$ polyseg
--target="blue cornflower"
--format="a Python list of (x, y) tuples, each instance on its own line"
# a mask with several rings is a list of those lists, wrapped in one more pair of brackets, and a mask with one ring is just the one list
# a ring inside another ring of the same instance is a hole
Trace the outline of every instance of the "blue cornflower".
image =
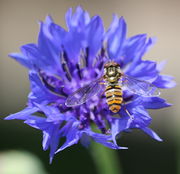
[[(126, 24), (123, 18), (113, 17), (113, 21), (108, 30), (105, 31), (102, 20), (99, 16), (90, 17), (89, 14), (80, 7), (78, 7), (73, 15), (71, 8), (67, 11), (66, 16), (67, 30), (54, 23), (51, 17), (47, 16), (45, 22), (40, 22), (40, 30), (37, 44), (26, 44), (21, 47), (21, 53), (12, 53), (10, 56), (29, 69), (29, 78), (31, 86), (31, 91), (28, 97), (28, 103), (25, 109), (17, 113), (6, 117), (6, 120), (15, 119), (24, 120), (25, 123), (43, 132), (43, 150), (50, 149), (50, 161), (52, 161), (54, 154), (61, 151), (70, 146), (79, 142), (86, 146), (93, 140), (103, 145), (113, 149), (126, 149), (126, 147), (121, 147), (117, 144), (116, 139), (118, 134), (124, 131), (135, 128), (142, 130), (156, 140), (162, 141), (160, 137), (152, 130), (148, 127), (151, 122), (151, 118), (146, 109), (157, 109), (171, 106), (164, 99), (157, 97), (148, 97), (137, 95), (124, 90), (123, 97), (125, 103), (120, 111), (115, 115), (109, 111), (105, 97), (101, 96), (95, 96), (82, 105), (71, 107), (67, 107), (65, 103), (68, 96), (78, 89), (101, 77), (103, 69), (103, 66), (107, 59), (117, 62), (120, 66), (124, 74), (131, 76), (140, 80), (144, 80), (155, 85), (159, 88), (170, 88), (175, 86), (171, 76), (163, 75), (159, 75), (164, 63), (157, 64), (156, 62), (142, 59), (144, 55), (154, 43), (154, 38), (147, 38), (147, 34), (140, 34), (128, 38), (126, 35)], [(132, 117), (129, 116), (126, 110), (130, 113)], [(60, 143), (61, 138), (64, 142)]]

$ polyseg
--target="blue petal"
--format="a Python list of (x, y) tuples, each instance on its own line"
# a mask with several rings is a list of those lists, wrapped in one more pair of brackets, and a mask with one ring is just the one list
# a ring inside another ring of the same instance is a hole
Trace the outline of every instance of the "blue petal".
[(50, 124), (46, 122), (46, 118), (41, 117), (37, 116), (31, 116), (31, 117), (24, 121), (24, 123), (25, 123), (32, 127), (40, 130), (44, 130), (48, 128)]
[(46, 150), (49, 148), (50, 148), (50, 163), (52, 162), (55, 152), (56, 151), (59, 144), (59, 137), (60, 139), (59, 132), (59, 128), (62, 122), (55, 123), (51, 122), (46, 122), (46, 120), (45, 118), (35, 117), (30, 119), (29, 119), (25, 121), (25, 123), (37, 129), (39, 129), (43, 131), (43, 149)]
[(173, 79), (175, 79), (171, 76), (167, 75), (159, 75), (155, 81), (153, 83), (154, 85), (160, 88), (171, 88), (176, 86), (175, 80), (174, 82)]
[(67, 11), (65, 16), (66, 20), (66, 24), (69, 29), (71, 28), (71, 22), (72, 12), (72, 8), (68, 8), (70, 9)]
[[(51, 145), (51, 144), (55, 143), (52, 141), (53, 139), (54, 134), (53, 136), (54, 129), (60, 128), (59, 127), (61, 123), (62, 122), (59, 122), (55, 124), (52, 122), (47, 122), (47, 119), (45, 118), (40, 117), (36, 116), (30, 116), (32, 117), (24, 122), (25, 123), (34, 128), (37, 129), (41, 130), (43, 133), (43, 140), (42, 144), (43, 146), (43, 150), (47, 150)], [(59, 138), (58, 133), (57, 135), (58, 131), (56, 131), (56, 138)]]
[[(40, 30), (38, 40), (38, 50), (40, 53), (40, 57), (35, 57), (37, 62), (39, 61), (40, 62), (38, 65), (39, 69), (41, 67), (45, 70), (50, 70), (48, 71), (53, 72), (56, 74), (61, 74), (62, 71), (60, 61), (59, 62), (60, 56), (60, 51), (61, 51), (60, 47), (58, 47), (61, 43), (62, 41), (59, 44), (56, 42), (60, 41), (57, 39), (57, 40), (53, 37), (59, 35), (59, 36), (63, 36), (65, 32), (63, 29), (52, 23), (51, 25), (48, 25), (41, 22), (40, 25)], [(62, 39), (62, 37), (60, 38)], [(54, 41), (55, 39), (55, 43)]]
[(120, 147), (116, 144), (111, 142), (111, 138), (112, 140), (111, 136), (98, 133), (92, 132), (92, 131), (88, 129), (84, 131), (87, 135), (89, 135), (92, 139), (98, 143), (99, 143), (109, 148), (114, 149), (128, 149), (125, 147)]
[(141, 53), (140, 56), (141, 57), (143, 57), (145, 53), (147, 53), (151, 47), (155, 44), (157, 39), (154, 37), (150, 37), (147, 41), (143, 48)]
[(119, 21), (119, 25), (118, 26), (114, 32), (110, 37), (109, 35), (108, 44), (107, 42), (108, 46), (108, 54), (111, 59), (117, 59), (121, 56), (123, 49), (124, 44), (126, 36), (126, 25), (125, 21), (122, 16)]
[[(147, 36), (144, 34), (140, 34), (142, 35), (137, 35), (132, 37), (127, 40), (124, 53), (124, 58), (125, 62), (124, 63), (126, 64), (131, 60), (132, 62), (131, 66), (130, 66), (128, 71), (130, 71), (134, 69), (139, 63), (139, 62), (144, 55), (150, 48), (153, 44), (154, 44), (155, 40), (154, 38), (149, 38), (147, 41)], [(129, 61), (126, 61), (126, 57), (127, 59)], [(129, 57), (131, 58), (130, 60)]]
[(142, 97), (143, 105), (146, 109), (158, 109), (171, 106), (171, 104), (166, 102), (164, 99), (157, 97)]
[[(48, 55), (53, 53), (53, 52), (50, 51), (54, 50), (54, 54), (55, 52), (57, 55), (60, 54), (62, 42), (63, 42), (63, 39), (66, 34), (66, 33), (65, 29), (64, 29), (58, 25), (54, 23), (51, 17), (47, 15), (45, 23), (40, 23), (41, 26), (39, 36), (39, 47), (41, 51)], [(50, 48), (50, 50), (43, 50), (44, 47)], [(57, 61), (57, 64), (59, 59), (58, 59), (56, 55)]]
[(89, 14), (85, 11), (83, 11), (83, 10), (79, 5), (76, 9), (76, 11), (73, 15), (72, 12), (72, 8), (69, 9), (66, 14), (66, 20), (67, 26), (69, 30), (73, 29), (75, 27), (80, 26), (78, 27), (83, 27), (89, 23), (90, 22), (90, 18)]
[(65, 50), (67, 54), (67, 56), (69, 59), (69, 61), (73, 62), (75, 64), (77, 63), (79, 59), (78, 60), (80, 52), (80, 51), (82, 47), (83, 42), (85, 39), (85, 35), (84, 31), (80, 32), (76, 30), (74, 30), (72, 31), (67, 33), (64, 39), (63, 44)]
[(25, 121), (25, 123), (32, 127), (37, 129), (42, 130), (43, 134), (43, 140), (42, 144), (43, 146), (43, 150), (47, 150), (50, 147), (53, 129), (53, 123), (47, 123), (45, 118), (35, 117), (33, 118), (35, 119), (29, 119)]
[(147, 127), (143, 128), (141, 128), (143, 131), (154, 139), (158, 141), (163, 141), (153, 130)]
[[(137, 106), (131, 109), (130, 108), (128, 105), (128, 111), (131, 112), (131, 113), (134, 118), (130, 123), (131, 124), (127, 124), (130, 125), (126, 127), (127, 123), (127, 118), (126, 120), (124, 119), (125, 126), (122, 125), (120, 128), (120, 129), (124, 129), (122, 128), (127, 127), (123, 130), (125, 131), (129, 129), (136, 128), (137, 128), (142, 130), (154, 139), (158, 141), (162, 141), (161, 139), (154, 131), (147, 127), (150, 123), (151, 122), (151, 118), (148, 113), (144, 108), (143, 106), (139, 105), (137, 105)], [(116, 131), (114, 132), (119, 132), (117, 131)], [(121, 122), (120, 124), (122, 124)], [(117, 126), (116, 127), (117, 129)]]
[[(61, 64), (54, 60), (54, 57), (57, 57), (57, 56), (52, 53), (53, 54), (48, 54), (47, 52), (43, 54), (42, 50), (41, 50), (34, 44), (25, 44), (27, 45), (23, 45), (21, 48), (22, 53), (28, 58), (31, 63), (32, 61), (32, 63), (37, 70), (41, 69), (52, 72), (56, 74), (58, 74), (58, 70), (59, 71), (61, 70), (59, 69), (60, 65)], [(45, 47), (41, 49), (48, 51), (48, 49), (52, 50), (51, 48)], [(59, 62), (59, 54), (58, 56), (58, 60)], [(45, 43), (44, 41), (43, 44)], [(59, 65), (59, 68), (58, 66)]]
[(96, 17), (93, 17), (91, 21), (87, 27), (87, 36), (89, 51), (89, 55), (91, 60), (89, 62), (91, 65), (93, 61), (93, 57), (97, 54), (98, 50), (102, 47), (102, 42), (104, 31), (104, 29), (102, 21), (100, 17), (98, 16), (94, 16)]
[(43, 68), (45, 69), (48, 63), (48, 59), (44, 56), (41, 53), (38, 49), (36, 45), (34, 44), (25, 44), (27, 45), (23, 45), (21, 48), (21, 50), (24, 55), (25, 56), (38, 68)]
[(59, 129), (60, 125), (56, 124), (51, 132), (51, 136), (50, 151), (50, 163), (52, 163), (53, 158), (58, 147), (59, 143), (60, 136), (59, 135)]
[(65, 51), (67, 58), (68, 56), (68, 61), (72, 61), (75, 66), (78, 63), (79, 59), (80, 50), (86, 47), (87, 47), (87, 38), (84, 37), (86, 37), (85, 34), (87, 32), (85, 28), (88, 24), (90, 22), (89, 20), (88, 13), (83, 11), (81, 8), (82, 7), (78, 7), (74, 15), (72, 15), (72, 9), (69, 9), (69, 10), (66, 15), (66, 20), (69, 30), (65, 36), (63, 42), (63, 47)]
[(156, 40), (156, 38), (152, 38), (150, 37), (145, 44), (139, 53), (140, 53), (139, 56), (139, 58), (141, 58), (145, 55), (144, 54), (148, 52), (151, 47), (155, 44)]
[(50, 25), (49, 26), (49, 31), (51, 35), (51, 37), (49, 38), (51, 42), (54, 47), (55, 53), (56, 53), (55, 56), (57, 62), (59, 59), (58, 55), (60, 54), (62, 48), (61, 47), (63, 43), (64, 38), (67, 33), (63, 28), (58, 25), (57, 25), (53, 23)]
[(158, 74), (158, 72), (156, 68), (156, 63), (152, 61), (141, 61), (135, 66), (130, 67), (126, 73), (131, 76), (132, 76), (141, 80), (155, 80), (153, 79), (157, 78)]
[(41, 111), (47, 116), (47, 120), (45, 121), (50, 122), (55, 122), (65, 120), (69, 119), (68, 118), (68, 117), (61, 113), (60, 114), (60, 110), (56, 107), (46, 105), (42, 105), (35, 103), (35, 104), (39, 109)]
[(57, 100), (61, 98), (57, 96), (52, 93), (50, 93), (47, 89), (42, 83), (39, 77), (36, 72), (30, 71), (29, 76), (29, 78), (31, 82), (31, 87), (32, 91), (29, 95), (28, 97), (32, 102), (39, 103), (39, 104), (43, 102), (43, 103), (47, 103), (46, 104)]
[(105, 34), (104, 39), (105, 40), (109, 39), (109, 38), (115, 31), (118, 27), (119, 25), (119, 19), (117, 15), (113, 15), (113, 20), (108, 30)]
[[(146, 110), (144, 106), (144, 104), (142, 100), (142, 97), (137, 97), (139, 98), (135, 99), (131, 102), (125, 105), (123, 105), (121, 109), (119, 115), (120, 113), (121, 117), (126, 117), (123, 119), (129, 119), (129, 128), (137, 128), (146, 127), (150, 124), (152, 119)], [(129, 113), (129, 114), (127, 113), (128, 111)], [(131, 118), (130, 116), (131, 114)]]
[(48, 25), (52, 24), (54, 22), (52, 17), (49, 15), (47, 17), (46, 15), (45, 23)]
[(141, 128), (149, 126), (149, 123), (150, 125), (152, 119), (148, 113), (144, 108), (145, 107), (140, 105), (138, 106), (132, 109), (134, 110), (132, 111), (134, 119), (130, 127), (133, 128), (138, 128), (142, 129)]
[(138, 34), (140, 35), (136, 35), (127, 39), (125, 43), (124, 53), (124, 57), (122, 57), (123, 64), (126, 65), (131, 61), (136, 62), (140, 61), (139, 60), (140, 54), (142, 49), (145, 44), (147, 35), (145, 34)]
[(161, 72), (166, 64), (167, 62), (168, 61), (164, 60), (157, 64), (157, 68), (156, 66), (158, 72)]
[(59, 134), (62, 138), (62, 136), (66, 137), (66, 141), (65, 142), (56, 152), (57, 153), (63, 150), (68, 147), (78, 143), (78, 142), (80, 138), (80, 134), (78, 128), (79, 122), (74, 122), (71, 124), (72, 123), (67, 123), (61, 130)]
[(31, 115), (32, 114), (38, 111), (39, 109), (36, 107), (28, 107), (19, 112), (14, 114), (12, 114), (6, 117), (5, 120), (9, 120), (16, 119), (24, 120), (28, 119)]
[(127, 129), (129, 129), (130, 125), (132, 121), (129, 117), (130, 116), (124, 116), (121, 118), (112, 118), (111, 127), (112, 137), (114, 144), (116, 144), (117, 146), (116, 140), (116, 136), (123, 131)]
[(26, 67), (30, 69), (33, 69), (33, 64), (30, 58), (29, 60), (27, 57), (20, 53), (12, 53), (8, 55), (13, 58), (21, 64)]
[(47, 131), (43, 131), (43, 137), (42, 146), (44, 151), (48, 150), (49, 146), (50, 146), (51, 138), (51, 134), (49, 134), (49, 130), (47, 133)]

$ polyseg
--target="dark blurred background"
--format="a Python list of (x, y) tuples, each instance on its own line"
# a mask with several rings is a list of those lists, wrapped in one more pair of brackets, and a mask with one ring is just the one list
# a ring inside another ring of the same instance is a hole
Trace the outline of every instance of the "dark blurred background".
[[(64, 27), (65, 23), (64, 16), (69, 7), (75, 7), (80, 5), (89, 12), (91, 16), (98, 14), (102, 17), (106, 29), (111, 22), (113, 13), (125, 18), (128, 25), (128, 35), (130, 36), (141, 33), (146, 33), (150, 36), (157, 36), (157, 43), (144, 58), (157, 61), (167, 60), (167, 64), (163, 72), (165, 74), (170, 74), (174, 76), (178, 84), (180, 81), (179, 67), (180, 59), (180, 1), (178, 0), (119, 0), (23, 0), (0, 0), (0, 115), (2, 119), (0, 120), (0, 174), (16, 174), (14, 173), (3, 172), (3, 168), (8, 164), (4, 161), (11, 159), (12, 164), (19, 163), (20, 167), (26, 165), (21, 161), (29, 161), (25, 157), (19, 158), (23, 155), (32, 157), (33, 161), (39, 161), (43, 174), (72, 173), (85, 174), (97, 174), (96, 168), (88, 149), (78, 145), (71, 147), (56, 155), (52, 165), (49, 165), (49, 152), (43, 152), (41, 144), (42, 136), (40, 131), (31, 128), (19, 121), (2, 121), (3, 118), (11, 113), (17, 112), (24, 108), (26, 103), (29, 90), (29, 84), (27, 70), (16, 62), (8, 57), (8, 53), (14, 52), (18, 52), (20, 46), (27, 43), (36, 42), (39, 30), (38, 21), (45, 19), (46, 15), (50, 14), (53, 18), (55, 22)], [(117, 151), (120, 165), (122, 166), (123, 174), (157, 174), (161, 173), (166, 174), (170, 173), (175, 174), (180, 173), (179, 167), (180, 165), (180, 128), (179, 129), (180, 120), (179, 115), (180, 111), (180, 107), (178, 107), (180, 94), (177, 86), (176, 88), (162, 91), (162, 97), (167, 99), (170, 103), (174, 103), (172, 107), (160, 110), (150, 111), (153, 118), (151, 126), (159, 135), (165, 141), (161, 142), (157, 142), (136, 129), (132, 134), (123, 134), (120, 144), (124, 146), (128, 146), (130, 150)], [(28, 172), (23, 174), (29, 174)]]

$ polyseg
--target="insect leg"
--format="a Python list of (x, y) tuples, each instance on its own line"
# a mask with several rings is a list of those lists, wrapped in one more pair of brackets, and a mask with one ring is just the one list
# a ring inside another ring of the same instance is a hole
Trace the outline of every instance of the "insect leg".
[(107, 83), (105, 82), (99, 82), (100, 85), (107, 85)]
[(131, 115), (129, 111), (128, 111), (126, 107), (125, 102), (123, 102), (124, 106), (124, 108), (126, 112), (132, 121), (133, 119), (134, 121), (134, 116)]

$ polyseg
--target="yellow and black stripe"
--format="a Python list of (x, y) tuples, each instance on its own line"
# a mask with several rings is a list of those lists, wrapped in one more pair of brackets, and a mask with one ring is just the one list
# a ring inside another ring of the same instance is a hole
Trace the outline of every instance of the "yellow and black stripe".
[(106, 100), (110, 110), (114, 113), (116, 113), (121, 109), (121, 105), (123, 101), (122, 94), (122, 90), (120, 86), (118, 85), (108, 85), (105, 90), (105, 92)]

